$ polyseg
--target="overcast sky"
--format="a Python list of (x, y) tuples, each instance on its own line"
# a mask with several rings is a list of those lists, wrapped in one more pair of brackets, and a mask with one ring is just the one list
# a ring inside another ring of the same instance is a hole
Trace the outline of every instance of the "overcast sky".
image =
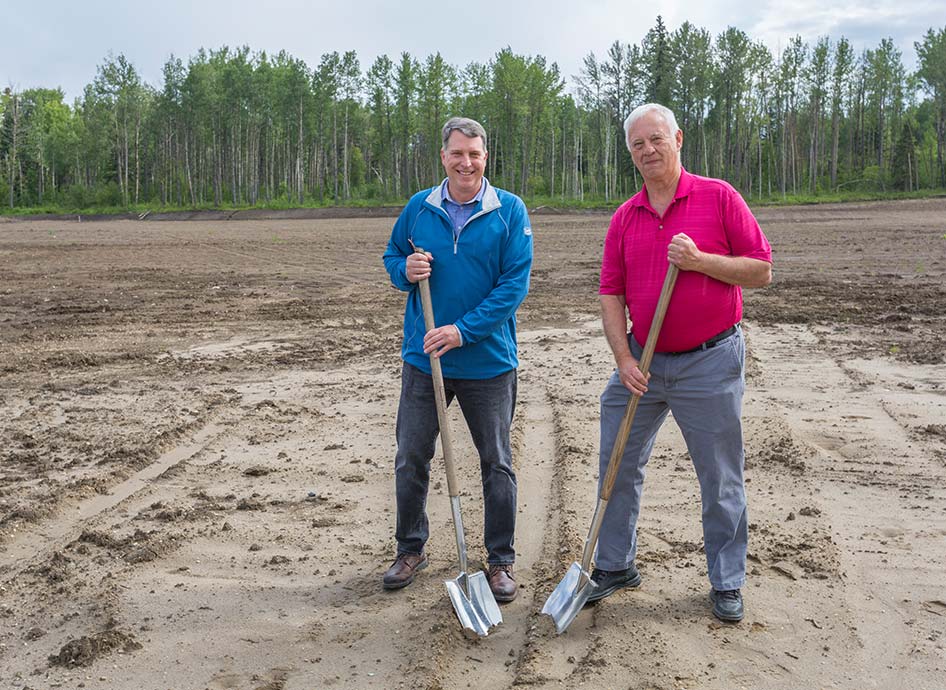
[(485, 63), (506, 45), (518, 54), (541, 55), (558, 64), (570, 90), (583, 56), (591, 52), (602, 58), (612, 42), (638, 43), (660, 13), (671, 32), (686, 20), (717, 35), (732, 25), (779, 53), (793, 34), (812, 45), (819, 36), (847, 37), (857, 51), (877, 46), (881, 38), (890, 37), (901, 50), (908, 70), (916, 67), (914, 44), (929, 29), (946, 27), (946, 0), (708, 0), (702, 3), (667, 0), (645, 4), (626, 0), (480, 0), (463, 4), (469, 17), (449, 16), (454, 2), (400, 2), (376, 0), (267, 0), (165, 0), (153, 4), (99, 0), (2, 0), (0, 38), (0, 88), (62, 87), (69, 103), (91, 82), (107, 53), (126, 55), (149, 85), (161, 87), (161, 67), (172, 53), (186, 62), (200, 48), (248, 45), (253, 51), (286, 52), (315, 68), (324, 52), (356, 50), (364, 72), (378, 55), (386, 54), (395, 60), (404, 50), (421, 59), (439, 51), (446, 61), (460, 68), (473, 61)]

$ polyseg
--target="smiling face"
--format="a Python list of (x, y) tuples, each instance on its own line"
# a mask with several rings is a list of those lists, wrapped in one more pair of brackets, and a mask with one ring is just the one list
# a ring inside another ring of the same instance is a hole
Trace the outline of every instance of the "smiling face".
[(670, 133), (670, 126), (658, 112), (650, 111), (638, 119), (631, 128), (628, 135), (628, 144), (634, 163), (648, 185), (671, 184), (679, 177), (681, 165), (679, 155), (683, 139), (682, 131), (678, 130), (673, 137)]
[(450, 135), (445, 148), (441, 149), (441, 160), (448, 179), (448, 188), (450, 196), (453, 200), (461, 203), (466, 202), (475, 197), (481, 187), (486, 161), (488, 155), (486, 151), (481, 137), (468, 137), (458, 130), (454, 130)]

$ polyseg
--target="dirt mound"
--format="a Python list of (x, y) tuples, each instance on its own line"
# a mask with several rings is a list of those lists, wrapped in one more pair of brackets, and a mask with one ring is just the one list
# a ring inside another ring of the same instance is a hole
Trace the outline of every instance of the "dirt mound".
[(142, 649), (142, 645), (136, 641), (133, 635), (117, 630), (112, 629), (68, 641), (57, 654), (50, 655), (49, 660), (50, 664), (70, 668), (91, 666), (96, 660), (117, 650), (127, 653)]

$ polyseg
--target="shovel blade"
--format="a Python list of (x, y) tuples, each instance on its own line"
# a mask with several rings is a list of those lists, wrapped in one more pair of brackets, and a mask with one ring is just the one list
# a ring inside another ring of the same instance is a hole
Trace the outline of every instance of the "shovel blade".
[(587, 572), (583, 570), (579, 563), (574, 562), (569, 568), (563, 579), (550, 595), (542, 609), (542, 613), (550, 616), (555, 623), (558, 634), (562, 632), (567, 628), (587, 602), (588, 598), (597, 587)]
[(502, 624), (502, 615), (491, 591), (484, 573), (479, 571), (471, 575), (461, 572), (457, 578), (445, 582), (447, 590), (457, 616), (462, 626), (482, 637), (486, 637), (491, 627)]

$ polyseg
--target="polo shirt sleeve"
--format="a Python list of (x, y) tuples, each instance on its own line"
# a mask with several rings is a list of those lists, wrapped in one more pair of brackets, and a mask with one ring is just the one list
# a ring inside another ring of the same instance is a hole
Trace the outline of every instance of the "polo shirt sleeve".
[(724, 225), (732, 256), (749, 258), (772, 262), (771, 247), (766, 237), (744, 199), (734, 188), (728, 187), (727, 192), (723, 198), (723, 214)]
[(626, 271), (624, 255), (624, 241), (623, 232), (626, 207), (621, 207), (613, 214), (605, 239), (600, 277), (599, 295), (625, 295), (626, 279)]

